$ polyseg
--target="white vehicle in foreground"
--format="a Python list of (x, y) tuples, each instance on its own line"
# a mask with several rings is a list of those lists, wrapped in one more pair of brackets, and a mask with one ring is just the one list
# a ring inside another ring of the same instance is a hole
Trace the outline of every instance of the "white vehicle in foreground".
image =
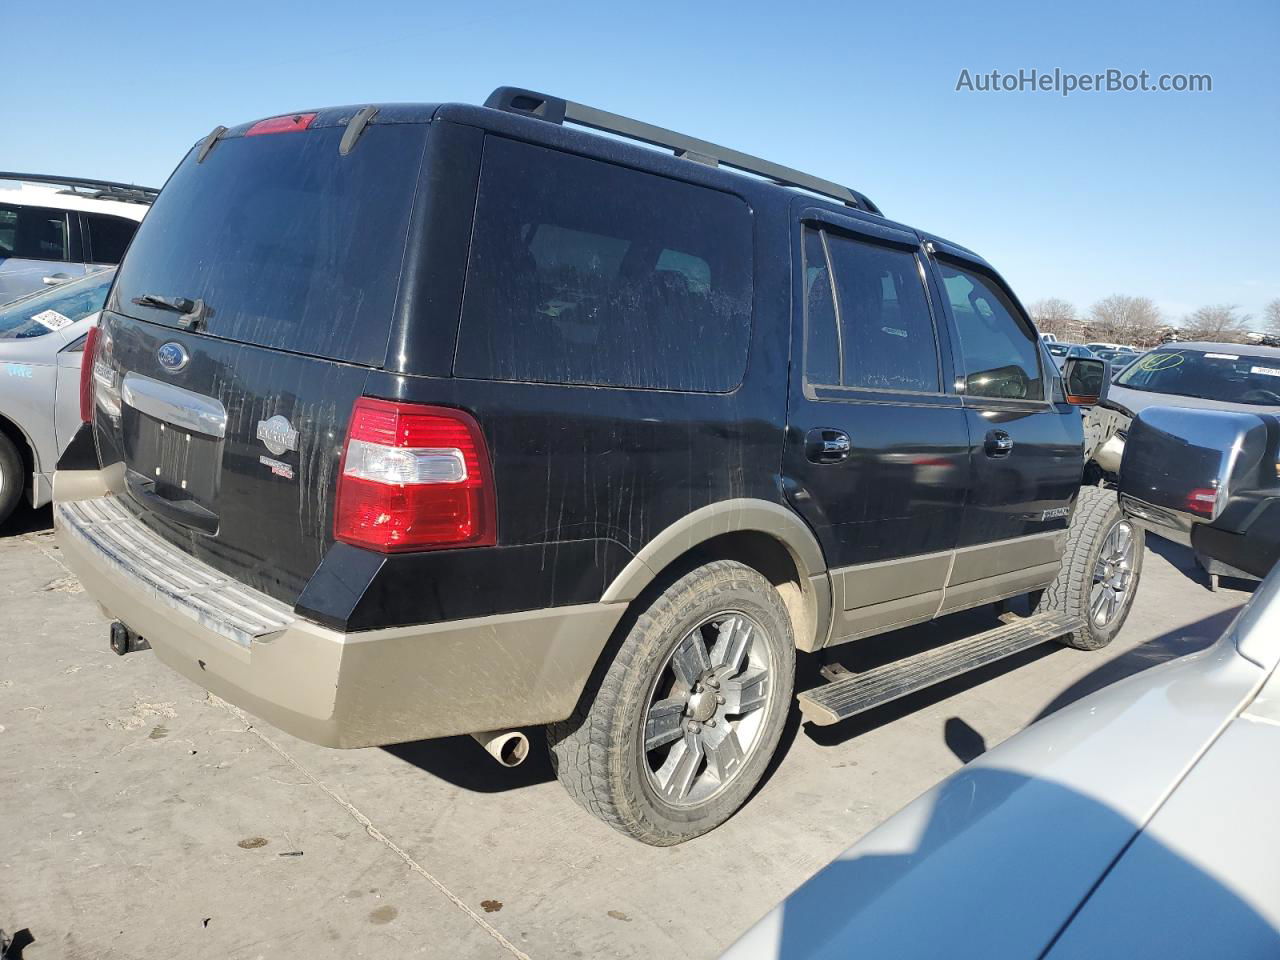
[[(724, 955), (731, 960), (834, 960), (847, 957), (1012, 960), (1083, 958), (1280, 958), (1280, 687), (1280, 572), (1272, 572), (1220, 641), (1205, 651), (1145, 671), (1070, 705), (998, 746), (913, 802), (834, 861), (767, 915)], [(1165, 407), (1141, 416), (1159, 423), (1146, 432), (1148, 463), (1170, 463), (1173, 450), (1190, 469), (1143, 471), (1128, 492), (1122, 478), (1121, 498), (1140, 521), (1194, 523), (1209, 531), (1249, 502), (1267, 501), (1276, 490), (1275, 464), (1275, 441), (1265, 439), (1280, 419)], [(1211, 541), (1223, 546), (1225, 561), (1264, 573), (1280, 544), (1254, 527), (1245, 537), (1228, 528)], [(1173, 506), (1212, 486), (1218, 493), (1211, 509)], [(1262, 480), (1250, 489), (1232, 489), (1233, 476)], [(1271, 544), (1263, 557), (1258, 540)]]
[(0, 305), (22, 296), (118, 263), (157, 193), (155, 189), (105, 181), (43, 175), (0, 172)]

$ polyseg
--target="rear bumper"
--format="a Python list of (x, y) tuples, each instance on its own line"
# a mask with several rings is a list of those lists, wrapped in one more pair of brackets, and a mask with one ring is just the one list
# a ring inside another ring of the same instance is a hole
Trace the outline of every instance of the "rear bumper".
[(318, 744), (339, 747), (368, 746), (551, 722), (569, 716), (625, 604), (590, 604), (426, 625), (344, 634), (303, 619), (285, 605), (233, 581), (162, 540), (133, 517), (111, 490), (110, 478), (59, 474), (54, 516), (57, 541), (69, 566), (108, 613), (142, 635), (165, 664), (218, 696), (293, 735)]

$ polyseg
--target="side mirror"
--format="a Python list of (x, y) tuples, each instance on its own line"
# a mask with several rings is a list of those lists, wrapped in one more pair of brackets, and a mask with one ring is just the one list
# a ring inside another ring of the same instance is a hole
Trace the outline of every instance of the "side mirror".
[(1096, 358), (1070, 357), (1065, 362), (1063, 373), (1063, 381), (1067, 402), (1073, 405), (1090, 406), (1098, 404), (1106, 398), (1110, 381), (1108, 361)]

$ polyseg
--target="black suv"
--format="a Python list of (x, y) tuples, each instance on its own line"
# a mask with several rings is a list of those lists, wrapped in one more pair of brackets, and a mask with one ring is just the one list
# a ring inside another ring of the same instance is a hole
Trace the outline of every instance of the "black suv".
[(544, 724), (559, 779), (588, 810), (641, 841), (668, 845), (705, 832), (731, 815), (762, 777), (791, 706), (797, 651), (806, 653), (1017, 595), (1038, 592), (1036, 613), (952, 645), (857, 676), (827, 670), (828, 683), (798, 697), (808, 719), (825, 724), (1050, 638), (1098, 648), (1120, 629), (1136, 587), (1143, 542), (1104, 490), (1080, 490), (1084, 440), (1078, 408), (1105, 389), (1100, 361), (1074, 361), (1061, 378), (1015, 297), (989, 265), (968, 250), (886, 219), (862, 193), (715, 145), (532, 91), (499, 88), (485, 105), (385, 105), (309, 111), (216, 131), (195, 145), (167, 182), (123, 262), (83, 368), (84, 427), (61, 462), (55, 483), (58, 540), (89, 591), (111, 612), (116, 652), (147, 646), (186, 677), (301, 738), (342, 748), (472, 733), (503, 763), (520, 762), (529, 745), (519, 728)]

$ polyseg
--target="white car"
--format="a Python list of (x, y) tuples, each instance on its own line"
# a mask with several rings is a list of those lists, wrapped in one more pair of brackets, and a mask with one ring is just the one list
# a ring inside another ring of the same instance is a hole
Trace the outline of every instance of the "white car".
[(99, 316), (115, 273), (114, 267), (47, 288), (0, 306), (0, 529), (24, 495), (31, 507), (40, 507), (51, 499), (52, 477), (57, 459), (81, 426), (80, 393), (80, 368), (86, 335)]
[[(1280, 820), (1274, 807), (1280, 784), (1280, 575), (1274, 570), (1217, 644), (1206, 650), (1140, 673), (1076, 702), (1001, 744), (925, 794), (859, 841), (762, 919), (724, 955), (729, 960), (833, 960), (854, 957), (1080, 960), (1099, 958), (1280, 958)], [(1277, 479), (1255, 472), (1280, 419), (1209, 411), (1164, 409), (1142, 415), (1152, 425), (1129, 443), (1146, 452), (1131, 472), (1128, 450), (1120, 493), (1134, 517), (1161, 523), (1187, 521), (1219, 536), (1191, 540), (1220, 545), (1225, 560), (1264, 574), (1276, 555), (1275, 526), (1246, 523), (1275, 498)]]
[(32, 174), (0, 172), (0, 305), (17, 297), (118, 263), (158, 191), (154, 189), (106, 181)]

